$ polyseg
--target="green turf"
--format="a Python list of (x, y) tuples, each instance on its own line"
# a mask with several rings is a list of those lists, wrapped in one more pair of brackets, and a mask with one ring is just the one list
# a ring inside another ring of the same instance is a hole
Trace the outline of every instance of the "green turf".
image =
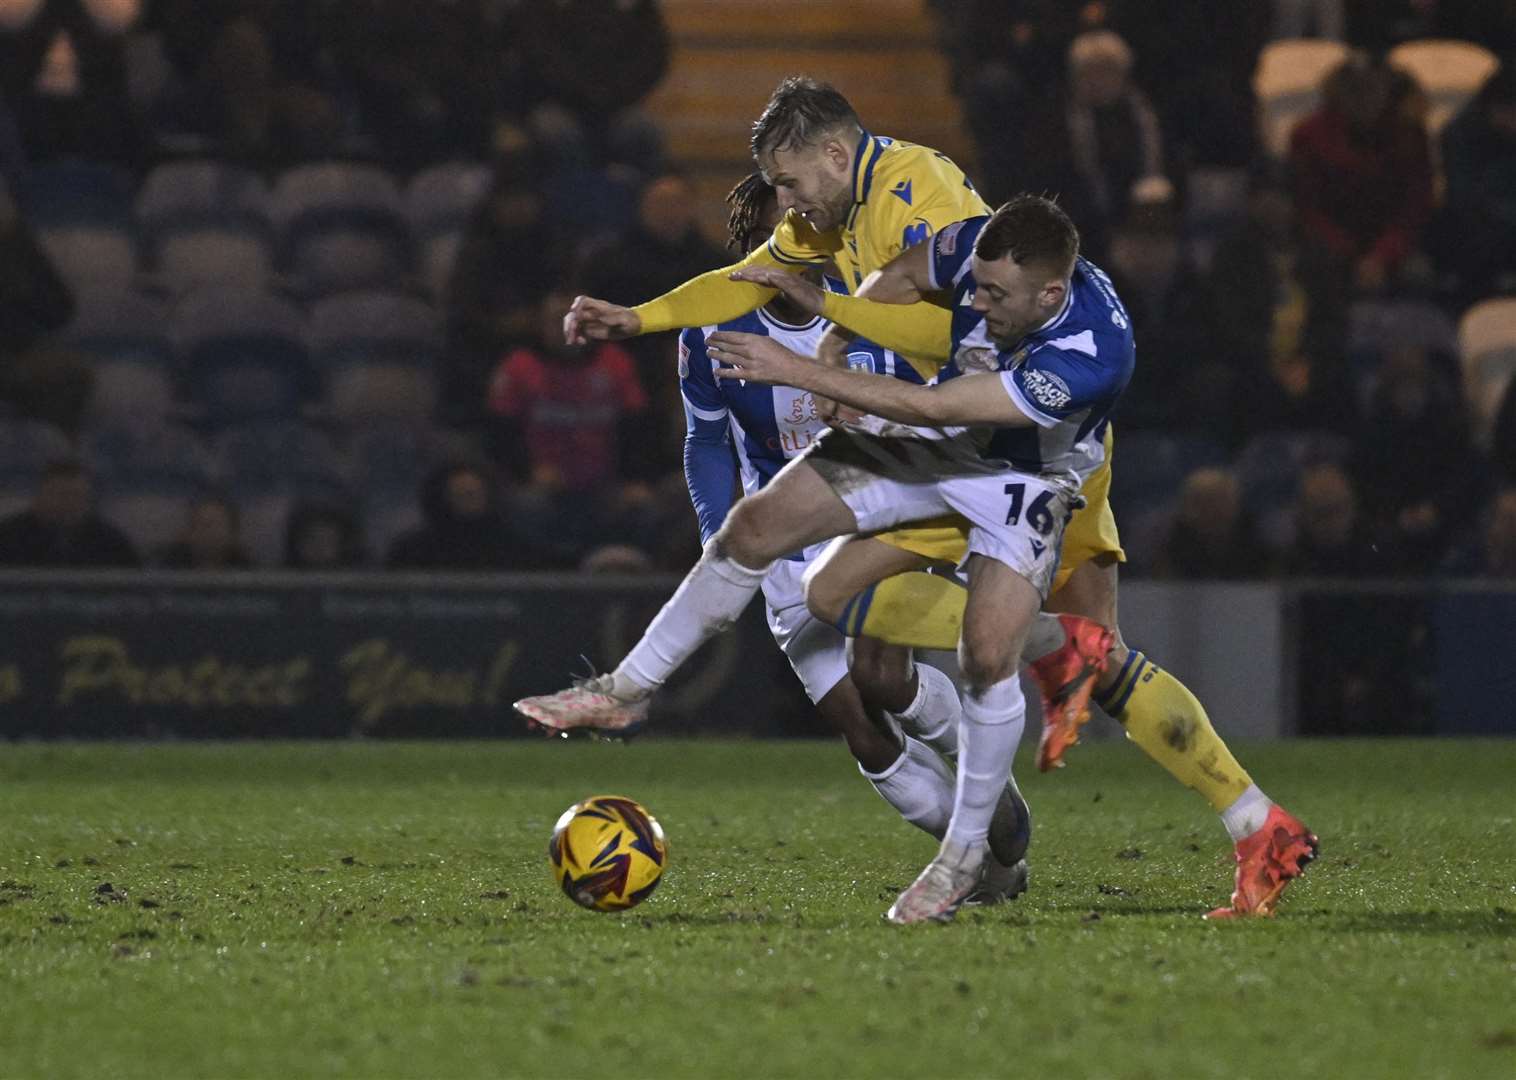
[[(1511, 792), (1516, 742), (1301, 743), (1241, 748), (1258, 779), (1319, 831), (1325, 854), (1271, 922), (1213, 926), (1197, 916), (1229, 892), (1228, 844), (1208, 809), (1124, 744), (1081, 746), (1063, 772), (1045, 778), (1020, 767), (1037, 819), (1032, 893), (1012, 905), (963, 913), (954, 925), (892, 928), (879, 915), (929, 855), (931, 843), (898, 822), (833, 744), (649, 741), (627, 746), (582, 743), (0, 746), (0, 1074), (9, 1077), (337, 1076), (892, 1077), (1516, 1077), (1516, 830)], [(659, 893), (635, 912), (614, 917), (577, 910), (552, 886), (544, 846), (556, 814), (583, 795), (629, 793), (661, 817), (672, 863)]]

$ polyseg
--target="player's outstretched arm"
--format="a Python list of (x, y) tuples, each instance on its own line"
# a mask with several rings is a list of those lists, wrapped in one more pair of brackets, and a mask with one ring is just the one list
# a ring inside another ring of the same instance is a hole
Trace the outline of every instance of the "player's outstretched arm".
[(830, 293), (824, 295), (822, 314), (835, 324), (822, 341), (817, 355), (828, 359), (842, 354), (849, 335), (861, 336), (912, 359), (938, 365), (948, 362), (951, 351), (951, 312), (924, 300), (936, 287), (932, 280), (931, 242), (924, 242), (907, 249), (865, 280), (854, 297)]
[(717, 377), (791, 386), (827, 396), (867, 413), (900, 423), (928, 426), (965, 425), (1030, 426), (1035, 422), (1014, 403), (997, 373), (966, 375), (935, 385), (923, 386), (861, 372), (842, 370), (807, 360), (766, 336), (723, 331), (709, 336), (706, 346), (711, 356), (731, 368), (715, 370)]

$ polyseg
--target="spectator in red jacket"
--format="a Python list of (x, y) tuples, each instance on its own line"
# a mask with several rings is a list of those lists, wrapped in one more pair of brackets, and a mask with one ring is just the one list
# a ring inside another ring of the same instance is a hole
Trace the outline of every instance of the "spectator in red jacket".
[(1296, 127), (1291, 138), (1290, 161), (1301, 228), (1313, 255), (1361, 291), (1377, 291), (1386, 286), (1416, 247), (1433, 205), (1433, 174), (1424, 124), (1425, 96), (1409, 77), (1361, 56), (1352, 57), (1329, 75), (1323, 86), (1323, 104)]

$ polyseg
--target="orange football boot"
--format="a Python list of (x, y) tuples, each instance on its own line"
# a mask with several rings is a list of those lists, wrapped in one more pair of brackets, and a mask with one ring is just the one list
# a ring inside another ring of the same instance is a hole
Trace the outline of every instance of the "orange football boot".
[(1235, 844), (1236, 886), (1231, 898), (1231, 905), (1210, 911), (1205, 917), (1211, 919), (1273, 916), (1279, 898), (1290, 881), (1302, 875), (1307, 865), (1319, 854), (1318, 838), (1298, 819), (1277, 805), (1272, 805), (1262, 827)]
[(1043, 724), (1037, 757), (1038, 768), (1043, 772), (1062, 765), (1062, 753), (1079, 742), (1079, 730), (1090, 718), (1089, 702), (1099, 675), (1105, 670), (1114, 640), (1114, 633), (1096, 621), (1078, 615), (1061, 614), (1057, 616), (1065, 631), (1067, 638), (1063, 647), (1029, 664), (1042, 696)]

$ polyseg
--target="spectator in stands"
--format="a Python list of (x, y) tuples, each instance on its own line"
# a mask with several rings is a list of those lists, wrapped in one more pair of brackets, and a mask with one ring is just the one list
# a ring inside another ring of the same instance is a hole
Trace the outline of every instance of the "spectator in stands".
[(0, 0), (0, 93), (13, 112), (28, 151), (36, 161), (74, 155), (134, 164), (141, 160), (142, 148), (126, 85), (125, 34), (141, 13), (141, 0)]
[(1374, 533), (1368, 526), (1359, 510), (1357, 493), (1347, 472), (1335, 463), (1323, 462), (1310, 465), (1301, 471), (1295, 507), (1295, 539), (1285, 558), (1285, 572), (1291, 576), (1358, 578), (1382, 576), (1390, 572), (1396, 564), (1391, 537)]
[(1446, 373), (1435, 369), (1425, 348), (1404, 347), (1391, 352), (1383, 361), (1355, 446), (1354, 473), (1362, 496), (1364, 513), (1375, 534), (1389, 537), (1393, 553), (1404, 561), (1404, 571), (1423, 574), (1441, 558), (1452, 527), (1462, 521), (1472, 497), (1478, 466), (1469, 438), (1467, 421), (1459, 388)]
[(1291, 137), (1290, 160), (1306, 254), (1321, 266), (1322, 278), (1336, 279), (1361, 292), (1378, 293), (1393, 281), (1418, 244), (1432, 208), (1433, 175), (1424, 123), (1426, 98), (1410, 78), (1361, 54), (1347, 60), (1324, 81), (1322, 105), (1298, 124)]
[[(634, 304), (649, 296), (658, 296), (700, 274), (729, 262), (726, 252), (705, 238), (697, 222), (695, 193), (688, 180), (677, 173), (667, 173), (647, 182), (638, 198), (636, 222), (621, 235), (586, 250), (579, 273), (586, 292), (618, 304)], [(654, 453), (665, 451), (662, 462), (670, 468), (678, 468), (679, 433), (685, 429), (672, 358), (678, 345), (677, 333), (643, 335), (621, 343), (637, 362), (637, 373), (657, 406), (651, 420), (650, 442)]]
[(1487, 509), (1478, 538), (1453, 550), (1444, 567), (1445, 572), (1455, 576), (1482, 577), (1516, 580), (1516, 486), (1508, 485), (1498, 490)]
[(93, 480), (78, 460), (57, 460), (45, 466), (31, 508), (0, 521), (0, 565), (43, 567), (132, 567), (140, 564), (137, 555), (125, 534), (93, 511)]
[(1244, 580), (1266, 576), (1270, 565), (1269, 553), (1258, 539), (1258, 529), (1242, 507), (1239, 485), (1235, 476), (1228, 470), (1208, 467), (1195, 470), (1184, 481), (1173, 523), (1154, 564), (1154, 576), (1187, 580)]
[(1128, 216), (1139, 181), (1150, 189), (1164, 182), (1163, 141), (1157, 114), (1132, 78), (1133, 52), (1122, 38), (1110, 30), (1098, 30), (1077, 36), (1068, 50), (1068, 87), (1065, 95), (1038, 108), (1025, 150), (1028, 156), (1027, 187), (1056, 194), (1064, 207), (1080, 224), (1082, 248), (1097, 261), (1104, 258), (1111, 230)]
[(1495, 72), (1476, 95), (1442, 131), (1442, 159), (1447, 181), (1443, 216), (1433, 234), (1437, 238), (1439, 261), (1458, 276), (1463, 293), (1472, 301), (1495, 291), (1504, 276), (1507, 285), (1516, 282), (1516, 66), (1509, 62)]
[(293, 507), (287, 523), (284, 553), (284, 566), (291, 569), (316, 570), (335, 570), (356, 568), (363, 565), (365, 556), (362, 539), (356, 517), (345, 508), (315, 503), (302, 503)]
[(179, 540), (165, 548), (160, 555), (159, 562), (164, 567), (174, 569), (214, 570), (243, 569), (251, 567), (252, 562), (240, 544), (238, 509), (229, 500), (218, 495), (208, 495), (197, 499), (190, 505), (184, 529)]
[(1111, 24), (1130, 44), (1136, 56), (1135, 80), (1151, 93), (1166, 140), (1168, 159), (1178, 172), (1199, 165), (1242, 167), (1254, 158), (1256, 128), (1251, 78), (1268, 33), (1271, 14), (1267, 3), (1218, 3), (1213, 0), (1114, 0)]
[(426, 524), (394, 540), (386, 561), (391, 568), (450, 570), (526, 570), (539, 568), (543, 563), (531, 547), (515, 539), (501, 511), (492, 472), (480, 465), (456, 460), (438, 467), (424, 480), (421, 499)]
[(155, 108), (169, 141), (187, 136), (208, 143), (214, 152), (267, 168), (333, 153), (351, 119), (342, 102), (345, 92), (330, 48), (344, 22), (363, 19), (339, 0), (148, 0), (143, 27), (157, 34), (174, 77)]
[(1343, 0), (1273, 0), (1270, 38), (1275, 40), (1305, 38), (1317, 38), (1335, 41), (1344, 40), (1346, 14)]
[(467, 225), (445, 298), (448, 347), (443, 383), (444, 406), (449, 415), (465, 423), (482, 417), (489, 379), (505, 353), (535, 339), (542, 297), (555, 286), (555, 260), (563, 243), (545, 214), (541, 153), (524, 130), (504, 124), (496, 134), (497, 154), (490, 188)]
[(46, 343), (45, 335), (64, 326), (72, 315), (75, 305), (71, 291), (22, 219), (4, 178), (0, 178), (0, 401), (9, 402), (21, 415), (50, 422), (72, 436), (77, 434), (92, 388), (93, 376), (84, 357)]
[(565, 293), (552, 293), (541, 303), (539, 338), (533, 347), (516, 349), (503, 359), (490, 386), (489, 411), (502, 422), (498, 427), (500, 456), (525, 483), (526, 494), (556, 523), (552, 530), (578, 544), (591, 544), (606, 536), (621, 532), (622, 518), (648, 503), (651, 441), (648, 430), (649, 400), (630, 354), (617, 342), (574, 347), (563, 344), (562, 317), (573, 297)]
[(1125, 429), (1141, 428), (1222, 432), (1230, 422), (1228, 403), (1235, 379), (1235, 359), (1217, 346), (1207, 283), (1196, 275), (1181, 246), (1173, 199), (1144, 202), (1139, 198), (1127, 220), (1114, 231), (1104, 265), (1142, 338), (1142, 368), (1123, 398), (1120, 424)]
[(529, 85), (546, 100), (572, 112), (594, 145), (603, 147), (613, 116), (638, 104), (661, 80), (669, 67), (670, 39), (657, 0), (554, 0), (550, 3), (522, 4), (517, 12), (515, 30)]

